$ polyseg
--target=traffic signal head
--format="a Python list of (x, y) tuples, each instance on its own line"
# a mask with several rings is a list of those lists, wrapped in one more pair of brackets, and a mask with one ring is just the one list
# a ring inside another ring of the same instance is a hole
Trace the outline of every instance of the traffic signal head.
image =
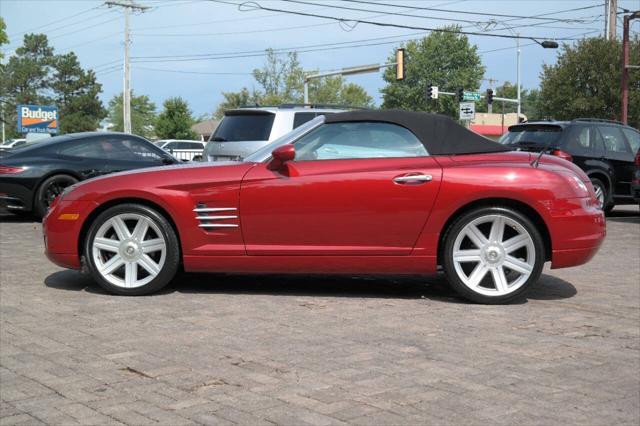
[(429, 84), (426, 89), (426, 93), (425, 94), (426, 98), (428, 101), (433, 99), (433, 85), (431, 84)]
[(494, 93), (492, 89), (487, 89), (486, 94), (487, 104), (491, 104), (493, 103), (493, 99)]
[(464, 88), (462, 87), (458, 87), (456, 92), (457, 94), (458, 100), (459, 102), (463, 102), (464, 100)]

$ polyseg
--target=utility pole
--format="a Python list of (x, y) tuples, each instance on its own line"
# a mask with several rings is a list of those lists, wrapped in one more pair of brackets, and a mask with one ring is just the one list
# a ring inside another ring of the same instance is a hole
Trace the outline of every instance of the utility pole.
[(621, 89), (622, 93), (621, 112), (621, 121), (626, 124), (628, 120), (628, 91), (629, 69), (632, 68), (640, 68), (640, 64), (630, 65), (629, 62), (629, 29), (631, 20), (640, 18), (640, 11), (636, 11), (630, 15), (625, 15), (623, 18), (623, 41), (622, 64), (622, 68)]
[(608, 31), (607, 40), (615, 40), (617, 33), (617, 0), (609, 0), (608, 19)]
[(520, 42), (519, 34), (517, 39), (517, 116), (518, 122), (520, 122), (521, 110), (521, 64), (520, 59), (521, 55)]
[(605, 0), (604, 7), (604, 31), (603, 35), (605, 39), (608, 39), (608, 31), (609, 11), (609, 0)]
[(130, 72), (129, 54), (130, 40), (129, 17), (129, 11), (138, 11), (143, 12), (150, 8), (135, 3), (131, 0), (111, 0), (104, 3), (109, 7), (122, 7), (123, 9), (125, 21), (124, 36), (124, 65), (123, 88), (123, 125), (125, 133), (132, 133), (131, 118), (131, 107)]

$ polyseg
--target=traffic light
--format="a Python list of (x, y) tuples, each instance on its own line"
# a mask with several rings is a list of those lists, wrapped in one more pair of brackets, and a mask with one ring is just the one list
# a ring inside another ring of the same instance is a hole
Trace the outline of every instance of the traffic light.
[(425, 93), (427, 101), (429, 101), (433, 99), (433, 85), (431, 84), (429, 84), (426, 89), (426, 93)]
[(459, 102), (463, 102), (464, 100), (464, 88), (462, 87), (458, 87), (456, 92), (458, 99)]
[(488, 89), (487, 88), (486, 93), (487, 104), (491, 104), (493, 103), (493, 99), (494, 93), (492, 89)]
[(405, 76), (405, 49), (401, 48), (400, 48), (396, 50), (396, 80), (399, 81), (404, 80)]

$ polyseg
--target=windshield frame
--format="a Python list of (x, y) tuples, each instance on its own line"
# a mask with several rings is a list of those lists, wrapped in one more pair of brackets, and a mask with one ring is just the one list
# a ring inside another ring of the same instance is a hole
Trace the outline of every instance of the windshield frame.
[(290, 144), (295, 144), (296, 141), (325, 123), (325, 115), (320, 115), (293, 130), (261, 148), (243, 159), (243, 162), (261, 163), (267, 161), (271, 158), (273, 150), (283, 145)]

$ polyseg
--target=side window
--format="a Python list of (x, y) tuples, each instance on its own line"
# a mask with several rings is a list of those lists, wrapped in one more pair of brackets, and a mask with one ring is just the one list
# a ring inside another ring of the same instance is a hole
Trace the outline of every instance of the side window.
[(576, 126), (571, 129), (568, 138), (566, 149), (570, 152), (586, 153), (593, 150), (593, 143), (594, 141), (592, 135), (588, 126)]
[(186, 143), (187, 147), (185, 148), (190, 149), (196, 150), (199, 149), (203, 149), (203, 148), (202, 144), (194, 142), (193, 142)]
[(294, 114), (294, 120), (293, 127), (294, 129), (311, 120), (318, 116), (323, 115), (331, 115), (331, 112), (299, 112)]
[(110, 141), (106, 140), (92, 139), (86, 140), (73, 140), (60, 149), (60, 154), (69, 156), (87, 158), (94, 158), (96, 159), (105, 158), (105, 150), (103, 149), (103, 145), (110, 145)]
[(136, 139), (114, 139), (109, 141), (110, 143), (110, 149), (106, 157), (111, 159), (133, 161), (140, 161), (157, 162), (162, 159), (161, 155), (153, 149), (151, 145)]
[(626, 137), (629, 144), (632, 150), (632, 152), (637, 153), (640, 148), (640, 132), (638, 132), (632, 129), (628, 128), (622, 128), (622, 131)]
[(175, 142), (171, 142), (164, 146), (165, 151), (166, 150), (171, 150), (180, 149), (179, 144)]
[(606, 150), (610, 152), (629, 153), (629, 148), (627, 145), (623, 135), (621, 131), (618, 127), (610, 126), (598, 126), (603, 139)]
[(413, 133), (403, 127), (394, 124), (375, 122), (355, 122), (351, 123), (334, 123), (326, 124), (303, 137), (295, 143), (297, 161), (343, 159), (417, 157), (429, 155), (424, 146)]

